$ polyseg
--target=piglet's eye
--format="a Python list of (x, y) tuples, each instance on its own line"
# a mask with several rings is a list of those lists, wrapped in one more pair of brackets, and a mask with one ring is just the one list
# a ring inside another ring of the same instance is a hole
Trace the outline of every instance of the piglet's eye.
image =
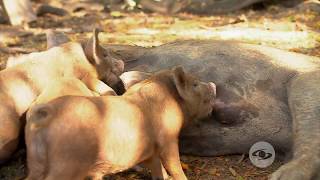
[(198, 83), (194, 83), (193, 86), (193, 87), (197, 87), (198, 85)]

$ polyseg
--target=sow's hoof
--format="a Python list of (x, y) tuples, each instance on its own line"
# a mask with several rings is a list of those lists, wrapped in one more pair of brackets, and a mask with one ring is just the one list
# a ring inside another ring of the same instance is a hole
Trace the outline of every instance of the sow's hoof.
[(300, 166), (303, 165), (299, 163), (295, 161), (296, 162), (291, 162), (282, 166), (275, 172), (271, 175), (270, 180), (309, 180), (313, 177), (310, 177), (310, 173), (303, 170), (305, 169)]

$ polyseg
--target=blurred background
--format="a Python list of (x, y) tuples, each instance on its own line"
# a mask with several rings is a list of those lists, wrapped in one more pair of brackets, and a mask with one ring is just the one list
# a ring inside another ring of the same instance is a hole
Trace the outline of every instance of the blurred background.
[[(0, 0), (0, 69), (3, 68), (9, 56), (39, 51), (46, 49), (46, 41), (45, 30), (52, 29), (67, 34), (72, 40), (77, 41), (90, 37), (94, 26), (104, 31), (99, 35), (103, 44), (125, 44), (150, 47), (178, 40), (195, 39), (207, 39), (239, 41), (248, 43), (265, 45), (314, 56), (320, 56), (320, 1), (315, 0), (188, 0)], [(233, 155), (235, 156), (212, 157), (200, 157), (182, 156), (182, 163), (183, 167), (189, 179), (264, 179), (283, 163), (279, 160), (266, 169), (259, 169), (252, 165), (246, 155)], [(21, 149), (7, 165), (0, 167), (0, 179), (18, 179), (24, 176), (26, 172), (25, 163), (25, 151)], [(117, 175), (105, 177), (108, 179), (148, 179), (149, 175), (145, 169), (138, 172), (132, 170)]]

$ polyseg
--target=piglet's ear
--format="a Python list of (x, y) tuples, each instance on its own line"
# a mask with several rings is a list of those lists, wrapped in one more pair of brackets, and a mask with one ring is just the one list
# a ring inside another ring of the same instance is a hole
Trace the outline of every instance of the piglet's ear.
[(69, 42), (71, 40), (62, 32), (58, 32), (51, 29), (46, 31), (47, 45), (47, 49), (49, 49), (53, 47), (58, 46), (65, 43)]
[(173, 79), (178, 92), (181, 97), (184, 98), (186, 97), (185, 91), (186, 89), (186, 85), (187, 81), (185, 73), (182, 67), (180, 66), (173, 68)]
[(99, 30), (95, 28), (93, 31), (93, 34), (89, 41), (84, 45), (84, 50), (85, 54), (88, 59), (92, 64), (97, 65), (101, 64), (103, 60), (103, 50), (99, 43), (99, 39), (98, 36)]

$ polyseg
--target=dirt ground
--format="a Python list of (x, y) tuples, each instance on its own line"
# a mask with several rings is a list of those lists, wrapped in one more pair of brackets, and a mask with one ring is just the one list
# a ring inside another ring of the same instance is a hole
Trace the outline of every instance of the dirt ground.
[[(206, 39), (231, 40), (271, 46), (287, 50), (320, 57), (320, 8), (306, 3), (290, 9), (274, 5), (265, 7), (251, 7), (231, 14), (215, 16), (199, 16), (182, 13), (172, 16), (168, 16), (157, 14), (147, 14), (140, 12), (120, 12), (116, 11), (108, 12), (103, 11), (96, 6), (87, 6), (80, 8), (66, 16), (61, 17), (49, 14), (39, 17), (37, 22), (34, 23), (27, 29), (0, 24), (0, 67), (3, 68), (8, 57), (25, 53), (44, 50), (46, 46), (45, 30), (52, 28), (65, 33), (75, 42), (89, 37), (93, 28), (98, 27), (104, 31), (100, 36), (102, 43), (106, 45), (110, 43), (138, 45), (147, 47), (160, 45), (167, 42), (186, 39)], [(250, 179), (267, 179), (268, 175), (275, 171), (283, 162), (276, 160), (269, 168), (261, 169), (254, 167), (246, 155), (231, 155), (216, 157), (204, 157), (182, 156), (182, 165), (189, 179), (213, 180), (217, 179), (235, 179), (239, 180)], [(20, 179), (26, 175), (25, 150), (22, 148), (16, 153), (11, 161), (0, 167), (0, 179)], [(106, 177), (106, 179), (150, 179), (150, 174), (145, 170), (137, 172), (130, 170), (119, 174)]]

